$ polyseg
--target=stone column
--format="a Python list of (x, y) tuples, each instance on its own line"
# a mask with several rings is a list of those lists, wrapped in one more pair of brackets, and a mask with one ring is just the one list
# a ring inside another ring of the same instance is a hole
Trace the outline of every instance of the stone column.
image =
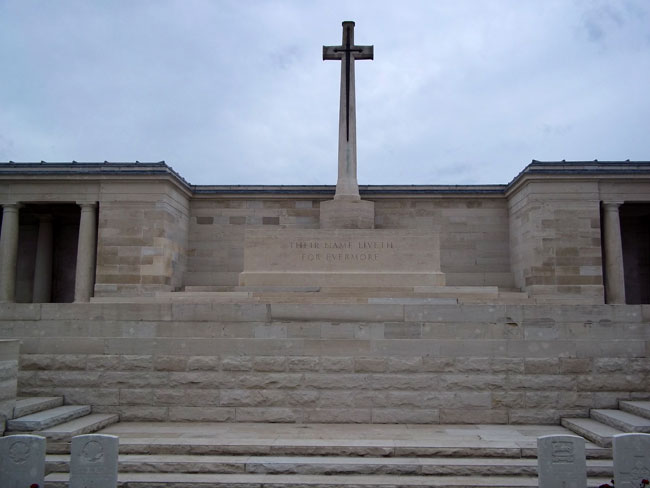
[(33, 285), (32, 302), (37, 303), (46, 303), (51, 302), (52, 277), (53, 239), (53, 227), (51, 215), (41, 215), (39, 218), (39, 225), (35, 263)]
[(603, 202), (604, 250), (605, 258), (606, 291), (607, 303), (618, 304), (625, 304), (625, 290), (622, 245), (619, 212), (619, 208), (622, 202)]
[(95, 257), (96, 249), (96, 203), (79, 203), (81, 210), (76, 267), (75, 290), (74, 302), (89, 302), (92, 295), (94, 281)]
[(0, 282), (0, 302), (15, 302), (16, 272), (18, 249), (19, 221), (19, 204), (3, 204), (3, 213), (2, 228), (0, 238), (0, 255), (1, 259)]

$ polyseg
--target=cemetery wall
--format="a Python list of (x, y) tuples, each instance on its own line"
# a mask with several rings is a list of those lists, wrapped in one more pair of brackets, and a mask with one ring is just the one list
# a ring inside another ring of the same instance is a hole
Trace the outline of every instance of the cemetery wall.
[(557, 423), (561, 416), (586, 416), (590, 408), (615, 407), (619, 398), (650, 398), (650, 305), (403, 305), (391, 304), (357, 305), (226, 304), (199, 303), (24, 304), (4, 305), (0, 311), (0, 336), (22, 340), (19, 385), (21, 395), (64, 395), (66, 403), (91, 403), (95, 411), (118, 412), (123, 420), (208, 421), (486, 423)]
[[(375, 229), (406, 229), (438, 231), (440, 235), (440, 261), (448, 285), (490, 286), (513, 287), (514, 283), (510, 268), (508, 208), (506, 198), (502, 196), (496, 197), (485, 196), (420, 198), (396, 197), (367, 197), (375, 202)], [(239, 275), (244, 269), (244, 235), (247, 228), (274, 226), (289, 229), (319, 229), (320, 199), (249, 197), (242, 198), (198, 198), (192, 200), (189, 227), (188, 263), (185, 284), (192, 286), (237, 285)]]

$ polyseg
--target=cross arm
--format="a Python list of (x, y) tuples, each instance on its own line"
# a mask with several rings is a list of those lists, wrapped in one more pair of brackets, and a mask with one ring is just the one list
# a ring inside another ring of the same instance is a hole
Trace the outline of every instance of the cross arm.
[(342, 46), (323, 46), (323, 60), (341, 60), (343, 57), (344, 53), (342, 50), (341, 52)]
[(353, 53), (355, 60), (361, 60), (368, 59), (373, 60), (374, 52), (374, 46), (353, 46)]

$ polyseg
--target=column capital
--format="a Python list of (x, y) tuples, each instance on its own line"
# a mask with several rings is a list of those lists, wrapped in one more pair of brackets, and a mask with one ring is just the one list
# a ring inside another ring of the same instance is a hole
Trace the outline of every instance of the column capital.
[(1, 204), (3, 208), (3, 210), (7, 211), (18, 210), (24, 206), (22, 203), (18, 202), (7, 202)]
[(617, 211), (620, 206), (625, 202), (621, 201), (603, 201), (602, 204), (605, 209), (609, 211)]
[(97, 207), (97, 202), (90, 202), (78, 201), (75, 203), (83, 209), (93, 208)]
[(54, 219), (53, 218), (52, 214), (39, 214), (36, 216), (40, 223), (41, 222), (50, 222)]

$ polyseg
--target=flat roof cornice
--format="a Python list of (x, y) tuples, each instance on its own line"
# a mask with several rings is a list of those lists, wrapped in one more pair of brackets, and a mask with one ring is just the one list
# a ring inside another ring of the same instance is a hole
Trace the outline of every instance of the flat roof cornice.
[[(82, 179), (103, 178), (109, 177), (120, 179), (156, 177), (166, 177), (196, 198), (261, 196), (278, 197), (282, 196), (331, 198), (335, 191), (335, 185), (192, 185), (163, 161), (157, 162), (106, 162), (80, 162), (0, 163), (0, 179), (31, 178), (35, 179), (69, 177), (78, 177)], [(650, 161), (575, 161), (545, 162), (533, 160), (509, 184), (481, 185), (359, 185), (360, 195), (368, 197), (400, 197), (411, 195), (417, 197), (437, 196), (458, 197), (485, 196), (500, 197), (512, 192), (527, 180), (541, 178), (571, 178), (588, 179), (607, 177), (620, 178), (637, 178), (642, 175), (650, 178)]]

